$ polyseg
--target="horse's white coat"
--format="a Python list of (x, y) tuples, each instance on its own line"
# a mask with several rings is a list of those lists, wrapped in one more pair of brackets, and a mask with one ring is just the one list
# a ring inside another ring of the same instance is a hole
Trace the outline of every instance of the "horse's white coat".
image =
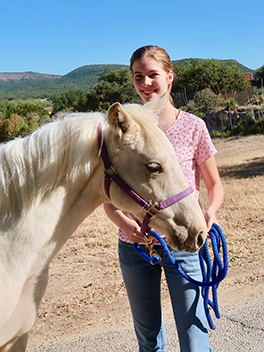
[[(153, 113), (146, 110), (160, 108), (155, 105), (163, 103), (154, 102), (154, 106), (141, 107), (134, 105), (121, 106), (116, 104), (110, 108), (108, 115), (108, 124), (104, 121), (104, 116), (98, 113), (80, 114), (73, 114), (64, 120), (50, 123), (42, 127), (26, 138), (12, 141), (0, 147), (0, 286), (0, 352), (22, 352), (26, 350), (27, 334), (34, 323), (38, 307), (45, 291), (48, 278), (48, 266), (54, 256), (82, 221), (98, 206), (108, 200), (104, 192), (104, 180), (103, 165), (98, 153), (96, 127), (101, 122), (111, 161), (119, 175), (136, 191), (147, 200), (161, 201), (187, 188), (187, 184), (177, 162), (174, 150), (153, 119)], [(197, 244), (197, 235), (205, 237), (205, 222), (198, 204), (192, 195), (168, 208), (153, 221), (153, 226), (159, 231), (167, 234), (171, 240), (171, 244), (190, 251), (197, 250), (202, 243)], [(118, 207), (131, 212), (141, 220), (144, 215), (139, 207), (115, 185), (111, 185), (110, 192), (113, 203)], [(146, 165), (154, 162), (161, 165), (164, 171), (160, 173), (150, 173)]]

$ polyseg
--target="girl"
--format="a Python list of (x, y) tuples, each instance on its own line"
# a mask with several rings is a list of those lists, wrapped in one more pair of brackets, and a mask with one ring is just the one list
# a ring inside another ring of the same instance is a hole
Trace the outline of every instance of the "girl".
[[(148, 263), (134, 250), (132, 242), (141, 243), (143, 251), (145, 248), (139, 225), (132, 217), (118, 209), (111, 203), (105, 203), (104, 208), (107, 215), (119, 228), (119, 259), (123, 277), (126, 287), (131, 308), (140, 352), (166, 351), (165, 333), (161, 309), (161, 272), (163, 266), (169, 290), (180, 344), (181, 352), (206, 352), (213, 351), (209, 348), (205, 314), (200, 289), (186, 281), (169, 261), (160, 245), (155, 246), (156, 251), (160, 254), (162, 259), (160, 263), (153, 266)], [(208, 205), (205, 215), (208, 231), (216, 220), (216, 213), (223, 201), (224, 193), (214, 156), (216, 152), (204, 122), (199, 118), (189, 113), (176, 109), (170, 98), (161, 111), (159, 123), (160, 127), (168, 137), (174, 148), (188, 183), (192, 186), (198, 200), (199, 190), (199, 177), (201, 173), (208, 191)], [(141, 99), (143, 104), (160, 97), (171, 90), (174, 77), (172, 63), (168, 54), (163, 48), (156, 46), (144, 46), (135, 51), (130, 60), (130, 68), (135, 88)], [(171, 249), (172, 255), (187, 273), (196, 280), (202, 280), (199, 262), (198, 253), (192, 254)]]

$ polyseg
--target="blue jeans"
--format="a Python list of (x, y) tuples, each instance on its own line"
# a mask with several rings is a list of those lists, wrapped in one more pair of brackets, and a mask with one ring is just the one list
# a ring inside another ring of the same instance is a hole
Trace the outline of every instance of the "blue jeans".
[[(180, 344), (181, 352), (207, 352), (212, 351), (209, 346), (208, 341), (207, 323), (203, 305), (203, 301), (199, 287), (189, 283), (182, 277), (171, 263), (164, 252), (162, 246), (154, 246), (155, 250), (161, 255), (162, 259), (160, 263), (155, 265), (151, 265), (140, 256), (135, 250), (133, 245), (119, 240), (119, 259), (122, 272), (127, 291), (133, 317), (135, 330), (137, 336), (140, 352), (166, 351), (166, 339), (161, 310), (161, 272), (163, 267), (164, 269), (171, 299)], [(197, 253), (193, 254), (171, 250), (173, 256), (189, 276), (197, 280), (201, 280), (201, 274), (198, 255)], [(144, 245), (140, 248), (147, 253)]]

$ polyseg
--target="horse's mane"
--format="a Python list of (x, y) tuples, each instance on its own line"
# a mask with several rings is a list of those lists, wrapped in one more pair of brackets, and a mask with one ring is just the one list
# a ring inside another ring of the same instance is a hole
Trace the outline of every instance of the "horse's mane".
[(70, 114), (62, 120), (58, 120), (45, 124), (30, 135), (24, 138), (18, 138), (9, 142), (0, 145), (0, 215), (2, 220), (14, 214), (15, 209), (22, 209), (27, 203), (30, 196), (30, 202), (35, 199), (42, 196), (58, 186), (65, 181), (74, 181), (82, 171), (89, 175), (91, 171), (89, 159), (97, 135), (96, 128), (99, 122), (104, 126), (105, 124), (105, 119), (103, 115), (99, 113), (78, 113), (76, 114)]
[[(75, 182), (80, 175), (90, 176), (91, 168), (91, 157), (93, 148), (98, 148), (97, 141), (97, 134), (96, 129), (99, 122), (104, 130), (106, 126), (105, 116), (100, 113), (74, 113), (68, 115), (64, 118), (45, 124), (30, 135), (24, 138), (18, 138), (9, 142), (0, 145), (0, 218), (2, 221), (14, 215), (16, 210), (20, 213), (22, 209), (37, 201), (57, 187), (66, 182)], [(148, 134), (149, 141), (155, 142), (156, 136), (152, 113), (146, 110), (139, 105), (135, 104), (127, 104), (123, 106), (128, 113), (141, 127), (141, 131)], [(135, 135), (132, 139), (136, 139)]]

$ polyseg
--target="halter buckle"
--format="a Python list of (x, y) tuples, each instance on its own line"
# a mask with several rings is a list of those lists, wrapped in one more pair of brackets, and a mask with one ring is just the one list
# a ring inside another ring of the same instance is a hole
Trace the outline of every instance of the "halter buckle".
[(156, 202), (154, 203), (150, 203), (150, 204), (149, 208), (145, 209), (146, 214), (150, 216), (151, 216), (152, 219), (156, 217), (162, 210), (162, 208), (160, 208), (158, 203)]

